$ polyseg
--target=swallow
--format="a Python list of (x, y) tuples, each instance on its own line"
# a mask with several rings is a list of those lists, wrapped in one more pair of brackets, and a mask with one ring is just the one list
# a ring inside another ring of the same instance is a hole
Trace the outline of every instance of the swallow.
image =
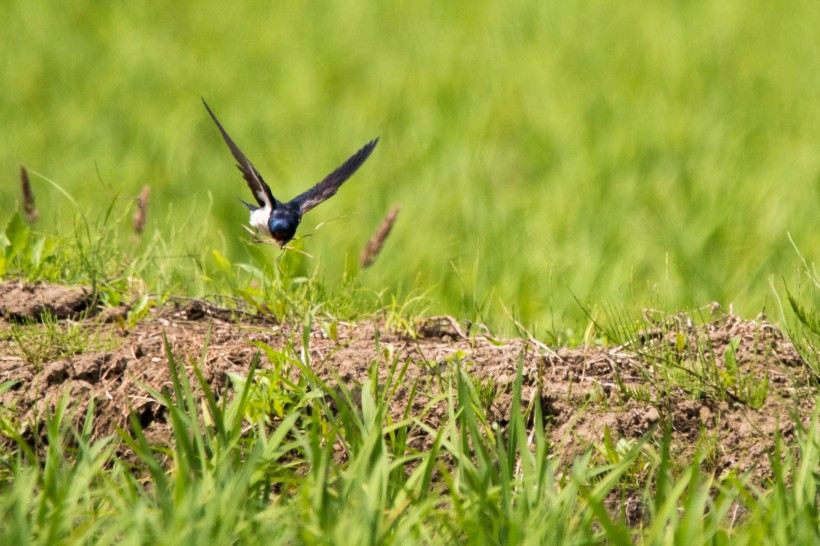
[(257, 206), (239, 199), (250, 211), (250, 225), (260, 232), (267, 234), (274, 239), (280, 248), (284, 247), (294, 236), (304, 214), (326, 200), (335, 195), (341, 185), (355, 173), (370, 156), (378, 141), (378, 137), (372, 140), (350, 157), (339, 167), (310, 189), (287, 202), (277, 200), (273, 195), (269, 186), (227, 133), (203, 98), (204, 106), (215, 123), (237, 163), (237, 165), (256, 200)]

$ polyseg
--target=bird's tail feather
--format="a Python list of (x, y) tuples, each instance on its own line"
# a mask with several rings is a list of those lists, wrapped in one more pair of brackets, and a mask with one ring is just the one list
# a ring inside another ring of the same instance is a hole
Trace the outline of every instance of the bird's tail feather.
[(249, 203), (238, 197), (236, 198), (242, 203), (251, 211), (253, 211), (258, 209), (261, 207), (258, 207)]

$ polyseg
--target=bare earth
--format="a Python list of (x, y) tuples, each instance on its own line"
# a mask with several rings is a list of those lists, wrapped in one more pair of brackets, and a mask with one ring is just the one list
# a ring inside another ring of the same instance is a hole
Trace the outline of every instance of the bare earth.
[[(788, 444), (794, 439), (795, 418), (806, 425), (814, 408), (807, 390), (806, 367), (788, 339), (766, 320), (744, 321), (733, 315), (722, 315), (706, 326), (688, 327), (682, 319), (679, 331), (688, 339), (706, 341), (720, 370), (731, 339), (740, 339), (735, 351), (738, 369), (770, 384), (763, 406), (755, 410), (734, 397), (701, 386), (696, 393), (677, 387), (660, 392), (659, 367), (644, 355), (663, 343), (674, 348), (675, 338), (664, 329), (647, 333), (642, 346), (563, 348), (548, 348), (535, 341), (467, 338), (458, 322), (447, 317), (432, 318), (415, 325), (416, 335), (393, 331), (378, 321), (339, 324), (334, 340), (327, 335), (328, 327), (317, 323), (310, 335), (310, 367), (322, 380), (335, 384), (334, 374), (353, 390), (367, 379), (371, 363), (379, 362), (380, 381), (385, 379), (393, 357), (398, 357), (399, 367), (409, 359), (406, 375), (390, 406), (400, 419), (411, 386), (417, 379), (420, 393), (412, 407), (419, 412), (436, 393), (436, 374), (458, 360), (477, 383), (492, 378), (498, 394), (487, 410), (489, 420), (505, 427), (511, 408), (510, 385), (523, 358), (524, 404), (529, 404), (540, 385), (544, 413), (554, 453), (567, 460), (592, 445), (601, 445), (607, 426), (614, 440), (641, 438), (653, 424), (672, 421), (673, 454), (684, 464), (697, 448), (710, 447), (712, 456), (704, 464), (717, 476), (751, 470), (760, 481), (769, 475), (768, 458), (777, 430)], [(16, 384), (0, 396), (0, 409), (11, 413), (28, 439), (41, 430), (46, 411), (68, 391), (80, 416), (92, 397), (96, 400), (95, 436), (113, 434), (115, 425), (127, 428), (129, 412), (135, 412), (152, 442), (169, 442), (170, 430), (163, 407), (144, 389), (145, 384), (160, 392), (172, 388), (162, 336), (166, 335), (176, 357), (188, 367), (200, 360), (209, 329), (210, 337), (203, 373), (214, 391), (221, 394), (231, 385), (226, 373), (246, 375), (259, 341), (281, 351), (290, 342), (298, 351), (302, 344), (302, 328), (249, 316), (237, 316), (202, 302), (186, 302), (155, 309), (129, 329), (122, 320), (125, 309), (105, 309), (77, 323), (71, 322), (89, 305), (88, 292), (78, 288), (24, 284), (14, 281), (0, 285), (0, 383), (15, 380)], [(57, 329), (71, 326), (91, 340), (84, 345), (93, 350), (38, 361), (15, 340), (14, 332), (36, 327), (45, 309), (57, 319), (50, 322)], [(447, 411), (441, 403), (422, 418), (435, 429)], [(643, 393), (640, 397), (623, 395), (628, 389)], [(262, 368), (272, 366), (262, 352)], [(691, 356), (681, 352), (681, 366)], [(417, 447), (424, 448), (424, 434)]]

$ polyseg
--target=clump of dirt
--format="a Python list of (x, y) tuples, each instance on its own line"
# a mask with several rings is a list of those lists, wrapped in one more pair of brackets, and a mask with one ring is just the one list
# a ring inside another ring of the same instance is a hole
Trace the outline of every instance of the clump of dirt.
[[(366, 380), (372, 363), (378, 363), (379, 381), (386, 381), (393, 358), (408, 364), (403, 383), (423, 385), (411, 407), (419, 411), (437, 394), (435, 378), (456, 363), (492, 392), (486, 404), (487, 417), (504, 427), (512, 410), (511, 386), (522, 365), (524, 406), (540, 401), (554, 449), (567, 461), (591, 445), (600, 445), (606, 429), (615, 440), (640, 438), (661, 423), (672, 423), (673, 451), (682, 462), (707, 446), (710, 459), (705, 463), (716, 473), (753, 471), (761, 479), (769, 475), (767, 457), (777, 433), (788, 442), (794, 434), (795, 421), (807, 424), (811, 411), (808, 370), (789, 340), (764, 318), (746, 322), (729, 313), (699, 327), (682, 321), (640, 334), (630, 343), (613, 347), (550, 348), (535, 340), (512, 339), (501, 342), (479, 336), (469, 338), (460, 324), (450, 317), (432, 317), (417, 325), (414, 336), (392, 331), (380, 322), (337, 323), (332, 332), (318, 324), (310, 333), (309, 356), (313, 372), (331, 385), (338, 379), (354, 390)], [(116, 348), (80, 354), (41, 365), (29, 363), (6, 333), (13, 325), (0, 319), (0, 382), (15, 381), (14, 386), (0, 395), (0, 406), (12, 415), (27, 439), (43, 429), (43, 418), (67, 392), (78, 405), (76, 415), (83, 415), (92, 396), (95, 401), (94, 436), (101, 437), (128, 425), (129, 414), (135, 414), (150, 440), (167, 444), (172, 436), (163, 408), (145, 387), (166, 393), (172, 389), (164, 343), (166, 338), (178, 361), (189, 367), (200, 360), (207, 338), (207, 351), (202, 372), (213, 390), (223, 396), (229, 386), (228, 373), (246, 374), (260, 342), (281, 351), (289, 344), (301, 347), (301, 328), (222, 310), (199, 301), (153, 309), (147, 317), (126, 330), (122, 321), (105, 322), (105, 316), (86, 320), (89, 328), (104, 329)], [(36, 309), (49, 309), (57, 316), (70, 316), (89, 301), (82, 290), (5, 284), (0, 286), (0, 307), (8, 319), (36, 316)], [(755, 385), (767, 385), (764, 399), (757, 401), (730, 379), (738, 375), (755, 378)], [(398, 388), (390, 406), (399, 419), (408, 404), (410, 388)], [(425, 414), (424, 421), (435, 430), (448, 415), (442, 404)], [(668, 381), (670, 372), (692, 380)], [(25, 293), (34, 302), (27, 308), (21, 299)], [(262, 368), (272, 366), (262, 353)]]
[(91, 290), (83, 287), (71, 287), (49, 284), (38, 284), (19, 282), (0, 283), (0, 315), (7, 319), (17, 321), (40, 321), (47, 314), (54, 318), (63, 319), (78, 316), (91, 305)]

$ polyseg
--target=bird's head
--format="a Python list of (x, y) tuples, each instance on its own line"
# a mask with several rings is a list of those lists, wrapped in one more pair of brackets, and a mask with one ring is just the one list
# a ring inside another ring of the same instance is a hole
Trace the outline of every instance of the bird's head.
[(298, 225), (301, 219), (299, 212), (285, 207), (279, 207), (274, 209), (269, 220), (268, 225), (271, 235), (281, 247), (291, 240), (295, 234)]

